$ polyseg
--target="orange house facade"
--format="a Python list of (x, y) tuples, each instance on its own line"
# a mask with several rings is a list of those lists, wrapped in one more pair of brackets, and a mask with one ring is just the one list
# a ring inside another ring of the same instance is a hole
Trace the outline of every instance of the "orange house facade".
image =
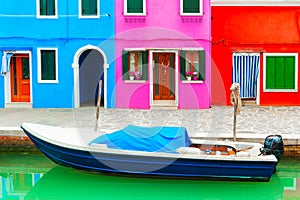
[(240, 85), (241, 96), (244, 101), (251, 101), (255, 104), (263, 106), (300, 106), (299, 77), (299, 67), (300, 39), (300, 2), (294, 1), (272, 0), (248, 1), (240, 0), (238, 1), (212, 0), (212, 81), (212, 100), (212, 104), (217, 105), (229, 105), (230, 101), (229, 96), (231, 92), (229, 89), (233, 82), (238, 82)]

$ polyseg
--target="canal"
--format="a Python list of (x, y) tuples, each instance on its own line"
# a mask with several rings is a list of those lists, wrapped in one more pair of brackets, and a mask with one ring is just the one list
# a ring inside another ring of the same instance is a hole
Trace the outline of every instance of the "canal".
[(145, 199), (150, 200), (197, 200), (201, 199), (210, 200), (237, 200), (249, 199), (254, 200), (300, 199), (300, 161), (296, 158), (285, 158), (279, 163), (277, 173), (272, 176), (270, 182), (250, 182), (228, 181), (198, 180), (186, 180), (151, 178), (124, 177), (105, 174), (94, 174), (63, 167), (57, 165), (41, 154), (37, 153), (26, 154), (24, 153), (0, 153), (0, 200), (4, 199), (11, 200), (36, 200), (93, 199), (116, 200), (128, 199), (129, 200), (141, 200)]

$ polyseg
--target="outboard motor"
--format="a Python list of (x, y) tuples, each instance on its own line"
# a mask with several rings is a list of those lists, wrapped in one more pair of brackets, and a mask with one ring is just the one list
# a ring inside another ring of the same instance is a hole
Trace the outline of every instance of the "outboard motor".
[(264, 146), (261, 148), (260, 149), (261, 154), (266, 155), (272, 155), (272, 154), (277, 158), (278, 162), (282, 158), (284, 151), (284, 146), (282, 137), (279, 135), (270, 135), (266, 137), (264, 142)]

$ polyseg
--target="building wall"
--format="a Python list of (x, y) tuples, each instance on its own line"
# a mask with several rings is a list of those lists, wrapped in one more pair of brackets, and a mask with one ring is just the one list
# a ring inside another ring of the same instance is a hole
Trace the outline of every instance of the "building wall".
[[(232, 83), (232, 52), (256, 52), (260, 53), (259, 95), (260, 105), (300, 105), (300, 92), (265, 92), (263, 89), (263, 53), (300, 53), (299, 38), (300, 29), (299, 18), (300, 14), (299, 10), (300, 6), (268, 6), (242, 5), (238, 6), (222, 5), (212, 6), (212, 58), (214, 67), (213, 71), (212, 94), (213, 98), (212, 100), (213, 104), (230, 104), (229, 99), (230, 92), (229, 88)], [(268, 5), (273, 5), (270, 1)], [(297, 83), (299, 89), (299, 80)]]
[[(122, 78), (122, 50), (129, 48), (143, 48), (152, 51), (173, 51), (178, 53), (181, 48), (186, 47), (203, 48), (206, 52), (206, 79), (204, 83), (192, 84), (183, 83), (178, 77), (178, 108), (186, 109), (191, 108), (209, 108), (210, 104), (210, 53), (211, 49), (210, 40), (210, 1), (203, 0), (203, 11), (204, 13), (202, 17), (186, 17), (180, 16), (180, 0), (172, 1), (162, 1), (158, 0), (146, 1), (146, 16), (124, 16), (124, 0), (116, 0), (116, 77), (117, 81), (116, 90), (116, 106), (122, 108), (139, 108), (146, 109), (150, 108), (150, 70), (148, 71), (149, 79), (141, 83), (126, 83)], [(178, 71), (180, 66), (178, 62)], [(178, 54), (178, 59), (180, 59)], [(149, 54), (149, 59), (151, 58)]]
[[(21, 1), (15, 0), (1, 2), (0, 13), (0, 23), (2, 27), (0, 31), (0, 53), (1, 58), (5, 50), (18, 50), (26, 48), (31, 52), (32, 68), (32, 75), (31, 79), (32, 83), (32, 96), (31, 103), (34, 108), (56, 108), (65, 107), (69, 108), (74, 107), (74, 101), (73, 97), (74, 91), (74, 70), (72, 66), (75, 54), (82, 47), (90, 45), (100, 48), (104, 52), (110, 67), (107, 70), (107, 107), (115, 107), (114, 86), (115, 81), (114, 42), (111, 38), (114, 34), (115, 30), (114, 23), (114, 3), (111, 1), (100, 1), (100, 18), (79, 18), (78, 9), (78, 1), (73, 1), (69, 0), (63, 1), (57, 1), (57, 5), (58, 15), (57, 19), (38, 19), (36, 16), (36, 0), (25, 0)], [(58, 48), (58, 83), (38, 83), (37, 66), (37, 48)], [(4, 107), (4, 93), (0, 92), (0, 107)], [(0, 88), (4, 88), (4, 77), (0, 76)], [(106, 16), (107, 12), (110, 16)]]

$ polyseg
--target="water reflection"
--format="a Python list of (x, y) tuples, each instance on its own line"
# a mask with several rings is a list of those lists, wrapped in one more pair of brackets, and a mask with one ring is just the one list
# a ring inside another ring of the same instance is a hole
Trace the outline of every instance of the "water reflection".
[(270, 182), (230, 182), (222, 181), (188, 180), (161, 179), (128, 177), (124, 177), (99, 174), (90, 174), (59, 166), (51, 170), (45, 175), (42, 178), (27, 195), (25, 199), (114, 199), (140, 199), (138, 200), (147, 199), (165, 199), (226, 199), (247, 199), (251, 196), (251, 199), (281, 199), (283, 188), (277, 176), (273, 176)]
[(284, 159), (278, 167), (278, 172), (272, 176), (270, 182), (249, 182), (227, 181), (189, 180), (143, 178), (115, 176), (104, 174), (93, 174), (59, 166), (57, 166), (41, 170), (31, 168), (32, 173), (28, 167), (15, 167), (3, 168), (0, 161), (0, 199), (32, 199), (36, 200), (77, 199), (96, 199), (115, 200), (128, 199), (132, 200), (137, 199), (141, 200), (146, 199), (152, 200), (167, 199), (212, 199), (223, 200), (228, 199), (232, 200), (237, 199), (262, 199), (266, 200), (281, 199), (300, 199), (300, 162)]
[(39, 174), (35, 173), (35, 174), (14, 173), (1, 173), (0, 176), (0, 199), (23, 199), (26, 195), (40, 179), (41, 178), (43, 174)]

